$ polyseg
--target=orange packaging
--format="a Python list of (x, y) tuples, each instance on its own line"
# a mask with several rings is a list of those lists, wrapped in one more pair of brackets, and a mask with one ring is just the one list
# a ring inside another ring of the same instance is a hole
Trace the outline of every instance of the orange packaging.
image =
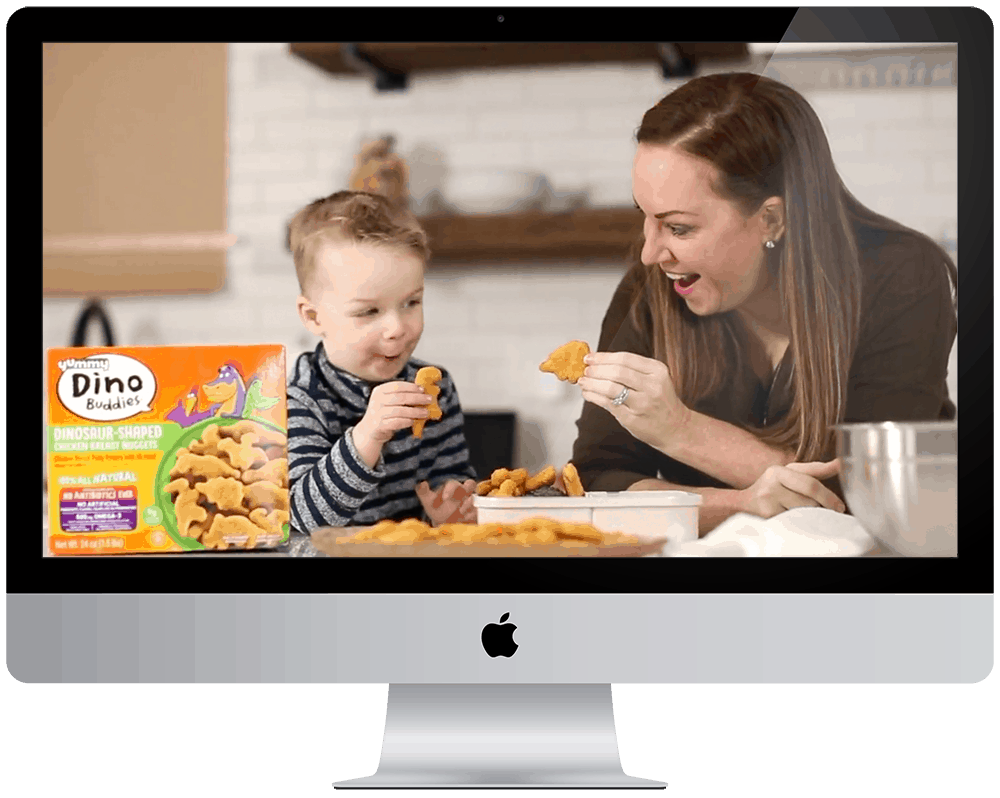
[(48, 548), (53, 555), (152, 553), (273, 548), (289, 537), (285, 347), (278, 345), (251, 346), (151, 347), (78, 347), (47, 350), (48, 403), (47, 460), (49, 511)]

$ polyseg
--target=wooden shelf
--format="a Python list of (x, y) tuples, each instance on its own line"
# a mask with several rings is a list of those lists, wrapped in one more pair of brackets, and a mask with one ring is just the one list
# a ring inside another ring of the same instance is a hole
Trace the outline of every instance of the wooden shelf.
[(641, 237), (642, 215), (632, 207), (579, 209), (564, 213), (531, 212), (493, 215), (424, 216), (419, 220), (429, 235), (432, 254), (431, 266), (440, 265), (495, 263), (517, 260), (549, 260), (590, 259), (624, 262), (630, 247)]
[[(440, 71), (518, 66), (539, 66), (576, 63), (641, 62), (661, 64), (657, 43), (355, 43), (358, 52), (376, 66), (387, 71), (402, 74), (418, 71)], [(357, 67), (344, 57), (346, 46), (341, 43), (317, 42), (289, 44), (291, 53), (333, 74), (358, 73)], [(680, 56), (696, 66), (708, 62), (744, 62), (750, 59), (746, 43), (716, 43), (675, 43)]]

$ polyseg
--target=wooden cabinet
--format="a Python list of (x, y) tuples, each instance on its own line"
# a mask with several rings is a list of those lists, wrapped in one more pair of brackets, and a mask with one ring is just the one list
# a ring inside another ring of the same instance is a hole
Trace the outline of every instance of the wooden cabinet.
[(236, 240), (227, 234), (227, 45), (211, 43), (69, 43), (43, 45), (43, 293), (48, 296), (153, 294), (211, 292), (223, 287), (227, 248)]

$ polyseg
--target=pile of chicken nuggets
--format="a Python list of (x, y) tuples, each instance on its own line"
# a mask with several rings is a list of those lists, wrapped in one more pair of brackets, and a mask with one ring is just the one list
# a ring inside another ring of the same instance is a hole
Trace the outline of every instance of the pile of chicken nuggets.
[(209, 549), (255, 548), (259, 539), (278, 540), (290, 516), (286, 436), (248, 419), (230, 425), (208, 425), (200, 439), (178, 450), (175, 464), (169, 473), (171, 480), (163, 490), (172, 494), (179, 535), (197, 540)]
[(372, 542), (386, 544), (407, 545), (430, 542), (443, 546), (482, 543), (490, 545), (558, 545), (569, 548), (596, 546), (635, 545), (639, 542), (637, 538), (617, 532), (604, 532), (588, 524), (557, 521), (545, 518), (532, 518), (511, 524), (445, 524), (435, 527), (416, 519), (398, 521), (385, 520), (352, 536), (337, 537), (337, 544)]
[[(491, 475), (490, 479), (479, 482), (476, 488), (476, 493), (481, 496), (513, 497), (525, 495), (541, 488), (554, 485), (556, 477), (555, 467), (549, 465), (530, 477), (527, 470), (522, 468), (510, 470), (505, 468), (496, 469)], [(572, 463), (567, 463), (562, 470), (563, 485), (567, 496), (584, 496), (585, 492), (576, 469)]]
[[(445, 546), (458, 544), (517, 545), (523, 546), (556, 545), (568, 548), (635, 546), (640, 542), (636, 537), (618, 532), (605, 532), (589, 524), (564, 521), (541, 517), (533, 517), (514, 523), (468, 524), (448, 523), (435, 527), (416, 519), (399, 521), (385, 520), (353, 535), (336, 538), (339, 545), (372, 542), (382, 544), (407, 545), (430, 543)], [(518, 497), (555, 485), (556, 469), (550, 464), (531, 477), (526, 469), (496, 469), (490, 477), (477, 485), (476, 492), (481, 496)], [(562, 471), (563, 482), (567, 495), (585, 496), (576, 468), (569, 462)]]

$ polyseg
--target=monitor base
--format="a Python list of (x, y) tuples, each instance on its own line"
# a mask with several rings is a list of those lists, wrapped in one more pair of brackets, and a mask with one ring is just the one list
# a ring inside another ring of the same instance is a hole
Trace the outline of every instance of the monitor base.
[(664, 789), (665, 783), (628, 776), (622, 770), (618, 752), (610, 685), (390, 685), (384, 737), (379, 767), (375, 775), (334, 783), (336, 789), (543, 789), (547, 788)]

